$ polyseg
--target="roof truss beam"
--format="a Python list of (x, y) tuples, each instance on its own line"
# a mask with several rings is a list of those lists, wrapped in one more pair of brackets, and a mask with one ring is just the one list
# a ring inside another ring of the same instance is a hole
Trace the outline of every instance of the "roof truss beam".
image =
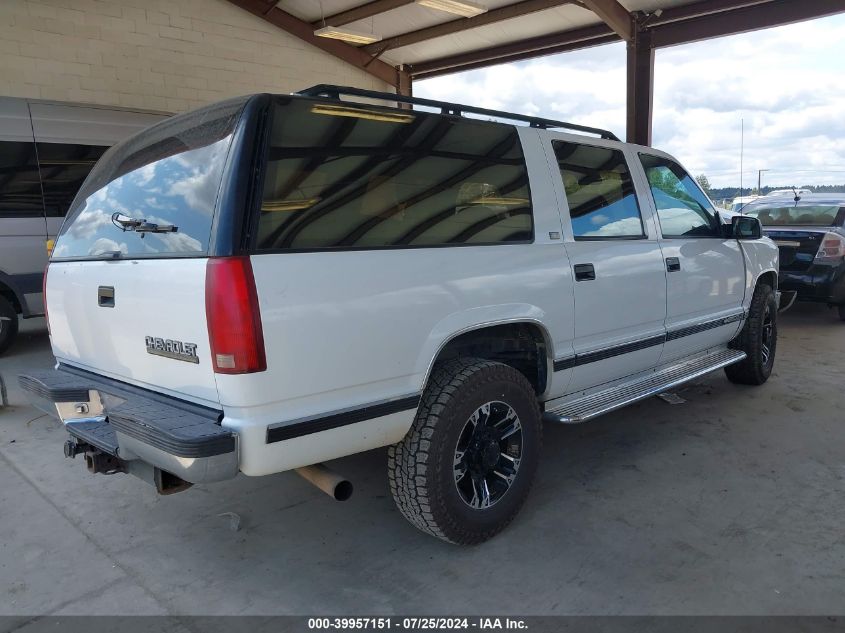
[(605, 24), (561, 32), (488, 48), (414, 64), (411, 67), (411, 74), (416, 78), (429, 77), (501, 63), (501, 60), (514, 61), (540, 56), (563, 50), (572, 50), (618, 40), (618, 36)]
[(585, 41), (560, 44), (526, 52), (515, 52), (496, 59), (495, 61), (484, 61), (468, 62), (454, 69), (435, 70), (422, 72), (412, 76), (417, 80), (488, 67), (496, 65), (528, 60), (576, 50), (581, 50), (591, 47), (620, 41), (617, 35), (609, 31), (606, 35), (590, 39)]
[(671, 22), (690, 19), (756, 5), (764, 4), (773, 0), (704, 0), (690, 4), (666, 9), (658, 16), (651, 13), (647, 23), (649, 27), (666, 24)]
[(618, 35), (626, 42), (632, 41), (634, 36), (634, 31), (632, 15), (616, 0), (581, 0), (584, 6), (589, 9), (594, 13)]
[(682, 44), (794, 23), (806, 20), (824, 17), (845, 12), (845, 3), (831, 0), (774, 0), (765, 3), (752, 5), (653, 27), (653, 47), (658, 48)]
[(405, 33), (362, 47), (367, 52), (373, 54), (380, 54), (387, 50), (398, 48), (484, 26), (568, 4), (572, 4), (574, 0), (525, 0), (495, 9), (471, 18), (461, 18), (418, 30)]
[[(648, 30), (652, 36), (651, 47), (658, 48), (757, 30), (845, 12), (845, 3), (827, 0), (715, 0), (704, 0), (693, 4), (664, 10), (661, 15), (637, 16), (640, 29)], [(576, 50), (620, 40), (620, 35), (605, 24), (601, 24), (468, 52), (413, 64), (410, 69), (414, 78), (421, 79), (510, 62), (535, 58), (556, 53)]]

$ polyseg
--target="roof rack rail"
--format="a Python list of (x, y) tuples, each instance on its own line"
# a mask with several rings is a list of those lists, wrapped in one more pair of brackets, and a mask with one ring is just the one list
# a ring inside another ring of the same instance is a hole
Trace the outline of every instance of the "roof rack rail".
[(339, 100), (343, 95), (361, 97), (371, 99), (413, 104), (440, 109), (442, 114), (461, 116), (465, 113), (471, 113), (523, 122), (527, 122), (531, 127), (543, 129), (554, 128), (564, 129), (596, 135), (603, 139), (619, 141), (618, 137), (611, 132), (606, 130), (554, 120), (441, 101), (356, 88), (324, 84), (319, 84), (295, 93), (302, 96), (315, 97), (324, 97)]

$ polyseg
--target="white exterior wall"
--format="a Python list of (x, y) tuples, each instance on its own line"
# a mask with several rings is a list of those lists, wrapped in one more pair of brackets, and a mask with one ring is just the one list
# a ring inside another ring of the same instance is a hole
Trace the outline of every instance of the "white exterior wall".
[(180, 112), (236, 95), (260, 92), (289, 93), (321, 82), (392, 91), (389, 86), (374, 77), (294, 37), (224, 0), (1, 0), (0, 5), (0, 96), (24, 97)]

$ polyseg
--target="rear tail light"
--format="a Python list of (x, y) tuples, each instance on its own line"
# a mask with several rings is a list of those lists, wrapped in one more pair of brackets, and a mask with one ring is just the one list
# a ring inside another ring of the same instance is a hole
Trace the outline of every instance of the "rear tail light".
[(837, 262), (845, 258), (845, 237), (839, 235), (834, 233), (826, 233), (823, 238), (815, 258), (816, 262)]
[(227, 374), (240, 374), (266, 371), (266, 360), (257, 293), (249, 257), (223, 257), (208, 259), (206, 274), (206, 313), (213, 368), (216, 373)]
[(42, 296), (44, 311), (44, 315), (48, 330), (48, 334), (50, 333), (49, 318), (48, 314), (47, 301), (47, 277), (49, 269), (49, 263), (45, 268), (42, 280)]

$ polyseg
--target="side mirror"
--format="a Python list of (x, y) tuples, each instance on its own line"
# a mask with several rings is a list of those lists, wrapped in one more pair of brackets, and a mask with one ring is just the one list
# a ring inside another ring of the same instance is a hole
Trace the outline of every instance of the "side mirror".
[(763, 234), (762, 225), (756, 217), (746, 216), (732, 216), (731, 235), (734, 239), (743, 240), (753, 240), (762, 238)]

